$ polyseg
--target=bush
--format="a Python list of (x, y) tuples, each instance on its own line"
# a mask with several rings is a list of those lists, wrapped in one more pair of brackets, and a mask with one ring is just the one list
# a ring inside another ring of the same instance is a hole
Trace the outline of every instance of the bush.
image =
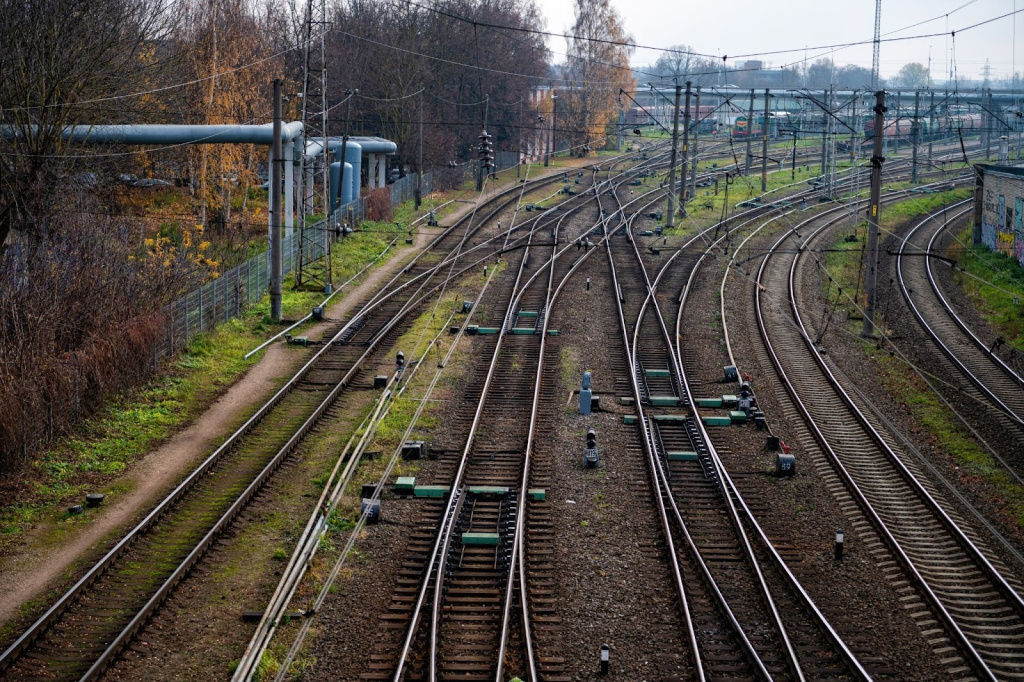
[(208, 263), (201, 257), (199, 243), (191, 250), (142, 239), (137, 227), (125, 221), (75, 217), (63, 222), (46, 237), (23, 238), (0, 253), (0, 472), (8, 472), (26, 462), (37, 448), (64, 432), (79, 419), (98, 409), (109, 395), (141, 384), (154, 370), (154, 346), (162, 330), (160, 308), (200, 279)]
[(393, 213), (391, 199), (391, 191), (389, 187), (384, 187), (366, 191), (365, 199), (366, 213), (366, 219), (372, 221), (382, 221), (391, 220)]

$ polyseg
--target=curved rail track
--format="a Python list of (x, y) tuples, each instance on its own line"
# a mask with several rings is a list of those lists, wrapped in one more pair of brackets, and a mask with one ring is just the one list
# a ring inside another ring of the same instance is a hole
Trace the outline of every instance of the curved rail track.
[(938, 284), (933, 268), (933, 255), (937, 254), (937, 242), (946, 227), (969, 213), (971, 200), (947, 208), (954, 214), (947, 219), (945, 209), (922, 220), (909, 232), (900, 245), (896, 262), (898, 280), (903, 294), (916, 318), (935, 344), (957, 369), (978, 391), (982, 397), (1002, 412), (1018, 427), (1024, 426), (1024, 379), (988, 347), (981, 340), (955, 312)]
[(1024, 602), (997, 562), (989, 558), (967, 523), (941, 500), (905, 453), (901, 452), (871, 413), (846, 389), (831, 370), (829, 357), (814, 343), (815, 333), (801, 315), (802, 297), (798, 266), (813, 243), (835, 220), (812, 219), (779, 237), (759, 267), (754, 294), (761, 337), (785, 387), (842, 481), (897, 560), (924, 601), (914, 618), (923, 629), (935, 617), (950, 639), (944, 663), (953, 675), (973, 671), (986, 679), (1021, 679), (1024, 675)]
[(501, 193), (484, 202), (489, 211), (476, 223), (476, 211), (447, 228), (346, 322), (335, 323), (324, 336), (328, 340), (286, 384), (104, 556), (0, 656), (0, 674), (5, 679), (92, 679), (108, 666), (283, 463), (287, 462), (344, 391), (367, 382), (363, 367), (399, 335), (403, 320), (449, 279), (459, 275), (489, 256), (492, 243), (499, 249), (505, 234), (480, 228), (515, 207), (518, 195), (560, 181), (559, 176), (550, 176)]

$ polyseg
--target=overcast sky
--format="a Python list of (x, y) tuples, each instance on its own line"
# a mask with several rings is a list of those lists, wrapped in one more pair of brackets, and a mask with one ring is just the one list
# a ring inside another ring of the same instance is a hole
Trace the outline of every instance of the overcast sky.
[[(612, 0), (637, 44), (665, 47), (676, 44), (691, 44), (697, 52), (718, 55), (735, 55), (793, 49), (790, 53), (748, 57), (776, 67), (804, 60), (804, 48), (873, 39), (875, 0), (733, 0), (723, 1), (667, 0)], [(915, 61), (927, 65), (930, 51), (933, 78), (939, 80), (948, 69), (955, 43), (947, 33), (956, 29), (955, 62), (959, 77), (980, 78), (986, 58), (990, 59), (994, 79), (1009, 76), (1013, 71), (1024, 72), (1024, 48), (1014, 53), (1014, 28), (1024, 40), (1024, 12), (960, 33), (964, 27), (1024, 8), (1024, 0), (882, 0), (882, 34), (898, 37), (944, 32), (945, 36), (882, 43), (880, 56), (882, 77), (893, 75), (905, 63)], [(573, 0), (536, 0), (547, 18), (548, 31), (565, 32), (573, 22)], [(871, 44), (834, 50), (807, 50), (808, 61), (830, 55), (840, 65), (851, 63), (871, 67), (872, 49)], [(638, 49), (633, 60), (634, 66), (655, 62), (658, 52)], [(558, 53), (565, 53), (565, 40), (551, 39), (548, 46)], [(940, 18), (912, 28), (907, 27), (936, 17)], [(563, 56), (556, 54), (555, 61), (561, 61)]]

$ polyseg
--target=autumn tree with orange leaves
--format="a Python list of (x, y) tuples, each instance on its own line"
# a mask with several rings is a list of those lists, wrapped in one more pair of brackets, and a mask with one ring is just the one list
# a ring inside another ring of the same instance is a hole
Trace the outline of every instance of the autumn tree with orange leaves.
[(635, 83), (630, 66), (630, 57), (634, 50), (632, 37), (625, 31), (621, 17), (608, 0), (575, 0), (575, 23), (566, 38), (568, 45), (566, 67), (567, 87), (558, 93), (558, 117), (559, 139), (567, 140), (572, 152), (581, 156), (587, 148), (597, 149), (603, 146), (615, 131), (608, 126), (616, 124), (619, 107), (619, 90), (633, 91)]

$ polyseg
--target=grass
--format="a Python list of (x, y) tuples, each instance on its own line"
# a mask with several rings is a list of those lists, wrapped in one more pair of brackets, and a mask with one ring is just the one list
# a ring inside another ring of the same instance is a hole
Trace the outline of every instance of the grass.
[(1013, 258), (1005, 254), (991, 251), (982, 245), (973, 245), (971, 233), (969, 229), (957, 236), (960, 242), (967, 245), (959, 262), (962, 272), (955, 272), (954, 277), (970, 298), (978, 310), (999, 333), (1005, 342), (1024, 353), (1024, 268)]
[[(997, 492), (1008, 515), (1019, 525), (1024, 525), (1024, 489), (1012, 479), (970, 434), (953, 413), (920, 377), (908, 369), (905, 363), (893, 353), (880, 349), (872, 342), (860, 341), (862, 351), (873, 360), (883, 386), (903, 405), (907, 407), (928, 438), (950, 456), (960, 469), (961, 478), (983, 481)], [(865, 221), (857, 226), (862, 237), (853, 242), (837, 241), (826, 256), (826, 267), (836, 282), (823, 282), (827, 301), (838, 308), (852, 307), (848, 297), (851, 291), (861, 292), (857, 304), (863, 308), (865, 297), (861, 284)], [(901, 224), (969, 196), (969, 190), (954, 190), (912, 198), (887, 207), (882, 212), (882, 228), (892, 230)], [(1024, 297), (1024, 270), (1018, 266), (1013, 270), (1011, 263), (1001, 262), (999, 255), (985, 252), (963, 260), (980, 276), (1001, 276)], [(977, 286), (978, 303), (991, 306), (989, 296), (998, 304), (1012, 301), (1013, 296), (991, 287), (987, 297), (980, 292), (985, 286), (970, 278), (964, 278), (967, 283), (974, 282)], [(860, 324), (851, 315), (842, 320), (834, 319), (832, 324), (844, 324), (852, 336), (858, 336)], [(1021, 310), (1018, 306), (1005, 311), (1022, 322)], [(876, 321), (881, 329), (885, 328), (885, 310), (880, 310)], [(838, 293), (838, 286), (842, 287), (846, 295)]]

